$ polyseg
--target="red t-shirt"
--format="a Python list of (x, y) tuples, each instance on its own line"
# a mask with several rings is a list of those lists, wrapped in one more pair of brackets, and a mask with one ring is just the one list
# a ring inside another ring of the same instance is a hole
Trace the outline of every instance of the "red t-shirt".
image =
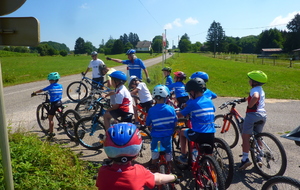
[(114, 164), (111, 166), (102, 166), (99, 170), (96, 185), (98, 188), (98, 190), (143, 190), (145, 185), (151, 189), (155, 187), (155, 181), (154, 174), (141, 165), (137, 164), (133, 165), (133, 166), (129, 163), (126, 165), (122, 165)]

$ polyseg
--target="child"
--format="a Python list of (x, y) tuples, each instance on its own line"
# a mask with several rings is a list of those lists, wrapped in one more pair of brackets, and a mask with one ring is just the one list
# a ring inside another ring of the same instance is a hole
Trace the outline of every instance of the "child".
[(111, 78), (109, 75), (115, 71), (117, 71), (113, 68), (108, 68), (104, 63), (103, 65), (99, 65), (99, 72), (102, 76), (106, 76), (106, 78), (105, 82), (107, 83), (107, 87), (109, 87), (109, 89), (112, 85)]
[(138, 129), (134, 124), (128, 123), (121, 123), (111, 126), (106, 132), (106, 138), (104, 142), (104, 150), (108, 157), (113, 160), (112, 165), (103, 166), (99, 169), (96, 184), (99, 190), (139, 190), (146, 186), (151, 189), (156, 185), (159, 185), (171, 182), (177, 180), (177, 176), (173, 174), (168, 174), (152, 173), (141, 165), (138, 164), (132, 165), (132, 160), (136, 158), (140, 151), (142, 144), (142, 139)]
[(176, 114), (174, 108), (169, 105), (165, 104), (166, 99), (170, 94), (169, 90), (166, 86), (162, 85), (156, 85), (153, 90), (153, 96), (157, 104), (150, 109), (146, 121), (146, 126), (151, 127), (151, 134), (152, 140), (151, 144), (152, 158), (152, 165), (155, 165), (157, 162), (159, 157), (159, 153), (157, 150), (157, 142), (160, 141), (162, 146), (165, 150), (166, 155), (166, 159), (171, 167), (173, 162), (172, 153), (172, 134), (174, 133), (174, 129), (177, 124), (177, 119)]
[(48, 117), (49, 123), (49, 129), (48, 136), (51, 138), (56, 135), (55, 134), (53, 131), (54, 125), (53, 118), (57, 109), (62, 106), (62, 102), (61, 102), (63, 91), (63, 87), (62, 85), (57, 83), (60, 78), (60, 76), (58, 72), (53, 72), (49, 74), (47, 78), (49, 81), (50, 85), (42, 89), (35, 91), (31, 94), (31, 96), (35, 96), (38, 93), (40, 93), (44, 91), (48, 91), (50, 96), (50, 99), (51, 107), (48, 113), (49, 113)]
[[(254, 70), (256, 71), (252, 71), (247, 74), (249, 78), (249, 83), (252, 88), (251, 89), (247, 100), (248, 104), (242, 130), (242, 148), (243, 154), (240, 167), (239, 166), (239, 170), (241, 170), (245, 169), (253, 163), (248, 160), (248, 154), (250, 149), (250, 145), (249, 140), (254, 130), (259, 133), (262, 132), (264, 126), (267, 118), (265, 107), (265, 93), (262, 87), (263, 84), (267, 82), (267, 76), (264, 72)], [(262, 166), (261, 157), (257, 157), (257, 162), (259, 166)], [(257, 121), (264, 121), (255, 128), (253, 128), (255, 122), (259, 122)]]
[(126, 87), (124, 86), (124, 82), (125, 84), (127, 78), (125, 74), (121, 71), (115, 71), (109, 75), (111, 78), (113, 87), (115, 88), (115, 91), (112, 91), (102, 97), (106, 98), (108, 96), (115, 95), (115, 99), (114, 103), (111, 108), (107, 109), (107, 110), (104, 115), (104, 125), (107, 130), (110, 126), (110, 122), (111, 118), (118, 119), (116, 118), (121, 117), (122, 122), (131, 122), (133, 111), (132, 99), (130, 93)]
[[(185, 108), (179, 112), (177, 112), (177, 116), (180, 117), (186, 116), (190, 114), (191, 123), (192, 125), (192, 129), (187, 128), (181, 130), (180, 136), (180, 140), (181, 150), (182, 155), (178, 157), (178, 161), (183, 164), (187, 164), (187, 159), (186, 140), (193, 141), (199, 144), (205, 144), (203, 143), (210, 144), (212, 148), (214, 145), (214, 134), (216, 131), (214, 125), (214, 115), (215, 109), (212, 100), (207, 98), (202, 94), (206, 91), (206, 86), (204, 80), (196, 77), (187, 82), (185, 89), (189, 94), (191, 98), (187, 103)], [(205, 152), (207, 154), (212, 154), (212, 149), (206, 149)]]
[[(209, 78), (208, 74), (204, 72), (200, 71), (196, 71), (198, 72), (193, 73), (190, 78), (190, 79), (198, 77), (199, 78), (203, 79), (205, 83), (207, 83)], [(204, 91), (204, 96), (205, 96), (210, 99), (214, 99), (218, 97), (217, 96), (215, 93), (208, 89), (206, 89), (205, 93)]]
[[(153, 102), (151, 94), (145, 83), (140, 80), (140, 79), (133, 75), (133, 76), (130, 77), (129, 82), (129, 89), (133, 89), (131, 92), (132, 95), (134, 95), (138, 94), (138, 96), (140, 100), (140, 104), (143, 109), (144, 107), (147, 114), (148, 112), (148, 111), (152, 106)], [(136, 109), (136, 107), (134, 107), (135, 123), (138, 124), (138, 117)]]
[(187, 93), (185, 91), (185, 85), (182, 81), (186, 79), (186, 76), (184, 72), (180, 71), (176, 72), (174, 72), (174, 77), (175, 83), (172, 84), (168, 86), (169, 89), (173, 89), (175, 94), (176, 99), (178, 103), (177, 107), (182, 108), (182, 105), (187, 102), (189, 98)]
[[(173, 83), (172, 77), (170, 75), (172, 69), (169, 67), (164, 67), (162, 70), (166, 80), (165, 84), (167, 87)], [(170, 88), (169, 90), (171, 90)]]

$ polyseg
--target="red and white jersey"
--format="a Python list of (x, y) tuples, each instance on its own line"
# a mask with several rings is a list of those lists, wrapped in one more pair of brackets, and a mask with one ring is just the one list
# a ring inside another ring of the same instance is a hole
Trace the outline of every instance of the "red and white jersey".
[(257, 87), (253, 87), (250, 91), (250, 93), (248, 99), (247, 98), (248, 103), (251, 101), (252, 97), (254, 94), (254, 93), (258, 93), (259, 95), (259, 99), (255, 105), (251, 108), (247, 108), (247, 113), (250, 112), (266, 112), (265, 107), (265, 93), (262, 87), (263, 86), (255, 86)]
[(120, 104), (119, 109), (125, 112), (129, 113), (133, 113), (133, 109), (132, 98), (130, 93), (127, 88), (123, 85), (121, 85), (121, 86), (115, 89), (116, 94), (115, 95), (115, 104)]

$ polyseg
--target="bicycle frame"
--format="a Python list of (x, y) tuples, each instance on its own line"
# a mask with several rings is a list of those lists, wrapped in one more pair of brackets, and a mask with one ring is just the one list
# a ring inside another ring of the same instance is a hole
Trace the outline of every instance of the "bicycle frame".
[[(148, 113), (144, 111), (140, 104), (137, 104), (136, 108), (138, 113), (138, 118), (140, 125), (146, 125), (146, 120)], [(143, 118), (141, 116), (142, 114)]]
[(233, 120), (232, 118), (234, 118), (234, 120), (236, 123), (240, 130), (242, 126), (241, 126), (244, 121), (244, 119), (239, 113), (235, 107), (235, 105), (233, 105), (230, 110), (229, 113), (226, 114), (225, 117), (224, 123), (221, 130), (221, 133), (227, 132), (230, 128), (230, 122), (227, 120)]

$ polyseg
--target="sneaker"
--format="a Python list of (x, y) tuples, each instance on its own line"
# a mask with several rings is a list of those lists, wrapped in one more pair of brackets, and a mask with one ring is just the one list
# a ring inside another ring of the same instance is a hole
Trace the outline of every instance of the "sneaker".
[(253, 162), (250, 162), (248, 158), (244, 161), (241, 161), (241, 166), (240, 164), (239, 170), (243, 170), (250, 166), (252, 163)]
[(178, 162), (180, 162), (182, 164), (187, 165), (188, 161), (186, 156), (182, 155), (177, 158)]
[(51, 138), (55, 136), (57, 134), (53, 133), (49, 133), (48, 136), (49, 137)]

